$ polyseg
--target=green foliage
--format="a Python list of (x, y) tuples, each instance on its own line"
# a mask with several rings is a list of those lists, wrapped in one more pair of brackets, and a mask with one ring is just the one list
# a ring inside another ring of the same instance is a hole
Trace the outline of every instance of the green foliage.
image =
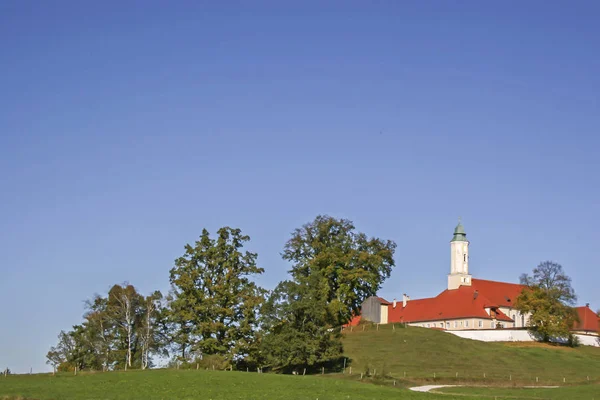
[(576, 300), (576, 295), (571, 286), (571, 280), (564, 272), (561, 265), (550, 261), (546, 261), (537, 266), (533, 271), (533, 276), (521, 275), (521, 283), (528, 286), (517, 299), (516, 309), (525, 314), (531, 313), (528, 326), (531, 331), (542, 341), (547, 342), (554, 338), (569, 338), (570, 330), (578, 318), (577, 313), (571, 306)]
[(61, 331), (58, 337), (58, 344), (52, 347), (47, 355), (47, 363), (59, 371), (88, 370), (100, 370), (138, 368), (146, 368), (151, 366), (151, 355), (162, 354), (164, 339), (160, 335), (161, 318), (164, 313), (161, 303), (162, 295), (158, 291), (145, 298), (131, 285), (113, 285), (106, 298), (98, 295), (86, 303), (86, 311), (83, 322), (68, 332)]
[(335, 318), (336, 311), (328, 301), (329, 286), (319, 273), (315, 272), (307, 278), (302, 278), (299, 282), (287, 281), (281, 282), (273, 292), (263, 308), (263, 314), (266, 333), (262, 342), (262, 350), (266, 357), (266, 363), (276, 370), (287, 372), (294, 370), (299, 372), (304, 368), (308, 368), (309, 372), (320, 366), (333, 363), (341, 357), (342, 351), (339, 328), (331, 323)]
[(357, 314), (364, 299), (377, 293), (384, 280), (388, 278), (395, 263), (393, 257), (396, 245), (393, 241), (369, 238), (364, 233), (356, 232), (352, 221), (319, 215), (313, 221), (295, 230), (290, 240), (286, 243), (282, 257), (292, 263), (291, 276), (298, 281), (317, 273), (326, 281), (329, 288), (326, 301), (336, 310), (335, 319), (338, 326), (349, 321), (353, 314)]
[(265, 271), (256, 265), (257, 255), (248, 251), (242, 252), (243, 245), (251, 239), (239, 230), (225, 227), (218, 230), (216, 239), (212, 239), (205, 228), (195, 245), (186, 245), (184, 255), (175, 261), (175, 267), (171, 269), (169, 278), (174, 291), (169, 300), (169, 316), (171, 335), (171, 341), (179, 355), (180, 361), (190, 361), (193, 355), (228, 355), (230, 360), (249, 354), (256, 345), (256, 330), (259, 308), (264, 301), (264, 290), (250, 280)]

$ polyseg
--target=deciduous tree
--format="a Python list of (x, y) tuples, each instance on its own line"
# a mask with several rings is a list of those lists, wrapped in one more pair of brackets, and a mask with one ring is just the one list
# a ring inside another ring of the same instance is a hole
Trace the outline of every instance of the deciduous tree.
[(175, 261), (175, 267), (170, 270), (170, 280), (173, 289), (169, 303), (169, 314), (172, 327), (172, 340), (176, 345), (183, 360), (189, 359), (191, 350), (201, 356), (214, 354), (227, 355), (230, 360), (245, 353), (249, 344), (254, 340), (259, 308), (263, 302), (265, 291), (252, 280), (265, 271), (256, 264), (257, 254), (243, 250), (244, 245), (251, 239), (238, 229), (225, 227), (218, 230), (216, 239), (211, 238), (206, 228), (194, 245), (186, 245), (184, 255)]
[(340, 338), (340, 330), (332, 325), (337, 311), (328, 301), (330, 290), (327, 284), (327, 280), (322, 277), (320, 272), (314, 271), (310, 276), (300, 278), (296, 281), (285, 281), (280, 283), (273, 292), (263, 308), (263, 320), (266, 333), (263, 339), (261, 349), (266, 358), (266, 363), (273, 369), (288, 372), (304, 368), (313, 369), (324, 364), (333, 363), (342, 356), (342, 344)]
[(125, 345), (125, 358), (124, 369), (131, 368), (137, 336), (136, 335), (141, 326), (141, 306), (143, 302), (143, 297), (137, 291), (134, 286), (127, 284), (121, 285), (114, 285), (110, 290), (108, 294), (107, 307), (108, 314), (114, 323), (117, 330), (118, 336)]
[(295, 230), (284, 248), (283, 258), (292, 263), (291, 275), (297, 281), (311, 276), (314, 271), (323, 278), (329, 288), (326, 301), (336, 310), (335, 317), (338, 325), (348, 322), (354, 313), (358, 313), (361, 304), (367, 297), (375, 295), (383, 283), (390, 275), (395, 263), (393, 257), (396, 245), (393, 241), (367, 237), (365, 233), (357, 232), (352, 222), (348, 220), (319, 215), (311, 222)]
[(577, 313), (571, 306), (576, 300), (576, 296), (571, 284), (571, 279), (565, 274), (561, 265), (550, 261), (546, 261), (534, 268), (532, 276), (525, 274), (521, 275), (521, 283), (527, 286), (517, 299), (516, 308), (523, 314), (531, 313), (529, 320), (529, 329), (543, 341), (549, 341), (553, 338), (570, 338), (570, 331), (577, 319)]

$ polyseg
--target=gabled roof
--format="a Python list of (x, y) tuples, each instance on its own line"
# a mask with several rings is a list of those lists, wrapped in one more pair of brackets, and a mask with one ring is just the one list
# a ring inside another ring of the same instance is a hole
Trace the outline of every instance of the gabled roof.
[(510, 283), (478, 279), (472, 278), (472, 288), (479, 291), (479, 293), (484, 295), (488, 299), (490, 303), (489, 305), (507, 307), (514, 307), (517, 298), (525, 287), (525, 285)]
[(575, 308), (578, 314), (579, 322), (575, 324), (573, 330), (579, 331), (596, 332), (600, 332), (600, 319), (596, 313), (586, 306), (578, 307)]
[[(496, 306), (486, 296), (472, 287), (462, 286), (457, 289), (444, 291), (434, 298), (421, 299), (408, 301), (406, 307), (402, 307), (402, 303), (398, 303), (395, 308), (391, 305), (388, 310), (388, 322), (416, 322), (452, 319), (469, 318), (493, 319), (484, 309)], [(500, 321), (512, 322), (513, 320), (497, 309), (496, 319)]]

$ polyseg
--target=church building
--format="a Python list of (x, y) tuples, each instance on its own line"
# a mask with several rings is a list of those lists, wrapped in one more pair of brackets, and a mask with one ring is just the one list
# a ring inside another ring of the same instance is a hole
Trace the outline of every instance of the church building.
[(529, 321), (529, 316), (520, 314), (514, 307), (517, 298), (523, 289), (524, 285), (479, 279), (473, 278), (469, 271), (469, 242), (463, 226), (459, 221), (450, 244), (450, 270), (447, 289), (434, 297), (412, 300), (405, 293), (401, 302), (395, 299), (391, 302), (379, 297), (371, 297), (365, 300), (361, 307), (361, 316), (354, 318), (350, 324), (355, 325), (362, 319), (378, 323), (404, 323), (414, 326), (452, 330), (510, 328), (525, 328)]

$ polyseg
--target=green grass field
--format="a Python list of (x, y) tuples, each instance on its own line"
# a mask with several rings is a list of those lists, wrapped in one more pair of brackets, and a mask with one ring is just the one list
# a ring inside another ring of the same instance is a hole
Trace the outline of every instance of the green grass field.
[(378, 332), (374, 326), (368, 326), (364, 332), (361, 326), (353, 328), (353, 332), (346, 331), (344, 341), (345, 352), (350, 359), (354, 374), (369, 371), (372, 375), (375, 369), (376, 374), (404, 378), (404, 371), (408, 380), (417, 381), (432, 380), (435, 372), (437, 382), (450, 384), (473, 383), (484, 385), (563, 385), (563, 378), (566, 384), (588, 383), (588, 375), (591, 381), (600, 382), (600, 348), (584, 346), (572, 348), (531, 343), (488, 343), (460, 338), (444, 332), (423, 328), (392, 329), (392, 325), (380, 325)]
[[(343, 341), (349, 361), (344, 374), (327, 374), (323, 376), (298, 376), (242, 372), (190, 370), (162, 370), (72, 374), (46, 375), (20, 375), (0, 377), (0, 399), (72, 400), (175, 399), (211, 399), (215, 400), (244, 399), (309, 399), (330, 400), (442, 399), (487, 398), (600, 400), (600, 348), (585, 347), (571, 348), (530, 343), (487, 343), (463, 339), (444, 332), (420, 328), (396, 328), (388, 325), (379, 327), (355, 328), (353, 332), (346, 332)], [(440, 389), (440, 393), (417, 393), (409, 391), (405, 387), (421, 384), (458, 384), (466, 387)], [(518, 389), (525, 385), (561, 385), (559, 389)], [(365, 377), (360, 381), (361, 372)]]
[(303, 399), (338, 400), (435, 399), (457, 399), (463, 397), (414, 393), (405, 389), (385, 387), (341, 379), (330, 379), (319, 376), (298, 376), (250, 373), (244, 372), (180, 370), (151, 370), (147, 371), (113, 372), (90, 374), (70, 375), (18, 375), (0, 379), (0, 398), (13, 399), (23, 398), (45, 400), (106, 400), (142, 399), (147, 400), (183, 400), (187, 399), (226, 400), (236, 399), (287, 400)]

